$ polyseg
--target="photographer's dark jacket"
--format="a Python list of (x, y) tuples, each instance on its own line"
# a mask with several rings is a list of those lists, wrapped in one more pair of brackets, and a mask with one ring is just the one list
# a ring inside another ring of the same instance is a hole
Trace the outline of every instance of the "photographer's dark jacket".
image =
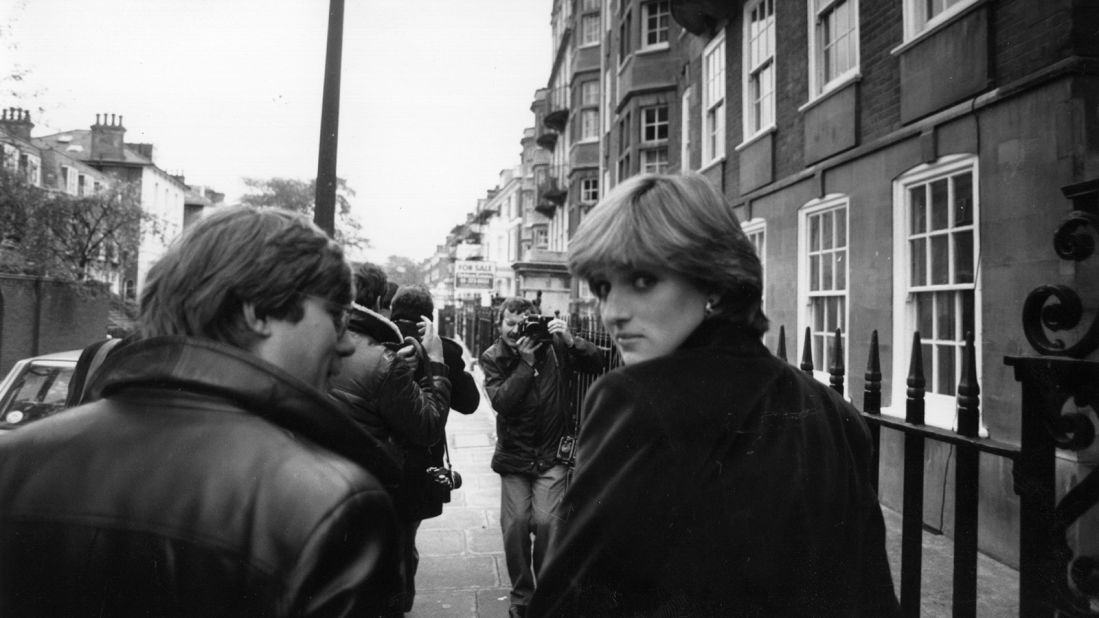
[(22, 428), (0, 440), (0, 616), (136, 615), (161, 616), (236, 616), (375, 615), (393, 602), (400, 585), (397, 522), (389, 496), (371, 470), (392, 469), (376, 442), (311, 386), (244, 351), (223, 344), (180, 337), (163, 337), (134, 342), (112, 353), (92, 382), (90, 396), (101, 399)]
[(450, 405), (450, 382), (447, 377), (449, 370), (445, 364), (428, 361), (424, 367), (424, 375), (418, 383), (414, 378), (414, 369), (397, 359), (395, 353), (382, 344), (368, 344), (367, 371), (362, 375), (338, 375), (331, 381), (330, 392), (333, 397), (345, 405), (352, 418), (365, 430), (384, 444), (398, 466), (403, 466), (405, 457), (404, 450), (410, 446), (429, 447), (443, 439)]
[(568, 381), (576, 371), (595, 373), (603, 368), (603, 355), (595, 345), (579, 337), (574, 337), (574, 347), (568, 348), (559, 336), (555, 336), (550, 345), (544, 345), (537, 353), (534, 367), (523, 362), (516, 350), (499, 339), (481, 355), (481, 364), (484, 375), (484, 388), (497, 414), (497, 442), (491, 468), (499, 474), (538, 474), (553, 466), (559, 440), (568, 431), (577, 411), (567, 395)]
[(770, 353), (755, 335), (728, 324), (705, 322), (675, 353), (618, 369), (598, 379), (586, 396), (574, 478), (566, 492), (527, 616), (892, 616), (898, 613), (886, 555), (882, 513), (868, 475), (873, 444), (862, 416), (836, 393)]

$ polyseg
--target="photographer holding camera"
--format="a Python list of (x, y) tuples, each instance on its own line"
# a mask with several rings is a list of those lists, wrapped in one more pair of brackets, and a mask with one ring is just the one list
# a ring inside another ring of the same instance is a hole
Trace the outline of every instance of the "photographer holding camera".
[(538, 315), (532, 301), (518, 297), (505, 300), (499, 310), (500, 338), (481, 355), (485, 390), (497, 415), (497, 443), (491, 468), (501, 475), (501, 526), (508, 572), (512, 583), (510, 616), (524, 616), (535, 585), (534, 576), (543, 560), (551, 521), (563, 495), (567, 470), (566, 462), (571, 456), (571, 438), (569, 431), (576, 413), (575, 405), (567, 395), (568, 378), (574, 371), (597, 372), (602, 368), (602, 354), (594, 344), (572, 335), (565, 320)]
[[(342, 403), (353, 420), (384, 445), (401, 473), (392, 497), (401, 523), (403, 564), (403, 611), (410, 611), (414, 602), (418, 555), (415, 545), (417, 531), (423, 518), (436, 515), (425, 495), (426, 488), (438, 483), (436, 475), (429, 475), (424, 457), (417, 456), (445, 439), (445, 427), (451, 403), (451, 387), (442, 344), (429, 318), (421, 316), (414, 326), (417, 331), (413, 341), (405, 338), (397, 326), (378, 311), (387, 283), (386, 273), (374, 264), (366, 263), (355, 272), (356, 295), (348, 326), (348, 337), (354, 345), (354, 352), (342, 360), (340, 375), (332, 381), (330, 393), (335, 400)], [(416, 362), (406, 362), (404, 358), (415, 358)]]

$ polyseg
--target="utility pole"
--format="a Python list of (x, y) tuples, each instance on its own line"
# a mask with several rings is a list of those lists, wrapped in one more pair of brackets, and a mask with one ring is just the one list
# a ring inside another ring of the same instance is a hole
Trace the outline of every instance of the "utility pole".
[(316, 184), (314, 222), (334, 238), (336, 183), (336, 171), (338, 139), (344, 0), (330, 0), (328, 32), (319, 144), (318, 168)]

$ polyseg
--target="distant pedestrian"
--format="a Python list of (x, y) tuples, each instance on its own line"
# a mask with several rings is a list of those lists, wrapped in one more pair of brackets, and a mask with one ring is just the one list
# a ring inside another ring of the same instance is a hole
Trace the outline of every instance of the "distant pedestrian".
[(595, 345), (571, 333), (564, 319), (536, 316), (534, 305), (525, 298), (509, 298), (500, 305), (498, 319), (500, 337), (481, 356), (485, 390), (497, 415), (497, 443), (491, 468), (501, 475), (501, 525), (507, 567), (512, 586), (509, 611), (512, 617), (523, 617), (535, 588), (535, 573), (541, 568), (550, 528), (566, 484), (568, 454), (561, 452), (562, 446), (571, 448), (569, 432), (577, 411), (567, 393), (568, 380), (576, 370), (593, 373), (602, 370), (603, 356)]
[(883, 517), (868, 475), (873, 445), (861, 415), (837, 393), (769, 353), (759, 340), (769, 324), (761, 308), (761, 264), (726, 200), (700, 175), (643, 175), (622, 182), (588, 215), (569, 244), (569, 263), (574, 275), (586, 280), (598, 301), (602, 322), (618, 348), (625, 366), (598, 379), (586, 397), (574, 479), (565, 496), (530, 610), (531, 616), (891, 616), (899, 612), (886, 557)]
[(379, 445), (323, 394), (340, 357), (352, 351), (345, 332), (352, 287), (350, 270), (339, 247), (305, 217), (278, 209), (226, 208), (196, 222), (149, 271), (141, 299), (138, 339), (114, 350), (89, 382), (86, 404), (5, 436), (0, 450), (0, 616), (248, 616), (381, 615), (396, 612), (400, 594), (398, 527), (389, 495), (372, 472), (390, 472)]

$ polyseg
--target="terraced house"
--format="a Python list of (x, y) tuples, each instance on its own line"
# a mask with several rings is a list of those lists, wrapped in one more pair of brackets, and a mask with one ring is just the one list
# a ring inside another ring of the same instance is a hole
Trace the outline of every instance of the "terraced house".
[[(885, 0), (738, 0), (553, 0), (551, 12), (554, 54), (546, 86), (535, 99), (534, 209), (544, 220), (544, 250), (512, 260), (521, 293), (534, 295), (521, 276), (534, 265), (568, 289), (570, 313), (580, 318), (596, 311), (588, 291), (563, 270), (568, 238), (602, 192), (636, 173), (689, 171), (701, 172), (726, 194), (762, 257), (765, 273), (764, 307), (774, 326), (764, 339), (771, 349), (782, 347), (824, 381), (834, 366), (846, 368), (847, 392), (860, 404), (872, 331), (879, 339), (882, 414), (903, 417), (916, 331), (919, 337), (927, 426), (954, 429), (966, 333), (974, 334), (980, 436), (1014, 446), (1022, 440), (1021, 387), (1005, 358), (1038, 353), (1098, 361), (1099, 257), (1094, 256), (1099, 208), (1099, 5), (1087, 0)], [(982, 456), (979, 465), (979, 541), (981, 550), (1011, 565), (1019, 564), (1020, 505), (1011, 459)], [(955, 446), (930, 443), (924, 456), (923, 525), (953, 536)], [(903, 439), (899, 431), (882, 431), (880, 490), (885, 505), (901, 510)], [(1056, 450), (1057, 496), (1093, 471), (1097, 458), (1094, 448)], [(1075, 551), (1094, 554), (1099, 546), (1094, 509), (1084, 508), (1066, 532)], [(1094, 424), (1093, 400), (1067, 397), (1062, 412)]]

